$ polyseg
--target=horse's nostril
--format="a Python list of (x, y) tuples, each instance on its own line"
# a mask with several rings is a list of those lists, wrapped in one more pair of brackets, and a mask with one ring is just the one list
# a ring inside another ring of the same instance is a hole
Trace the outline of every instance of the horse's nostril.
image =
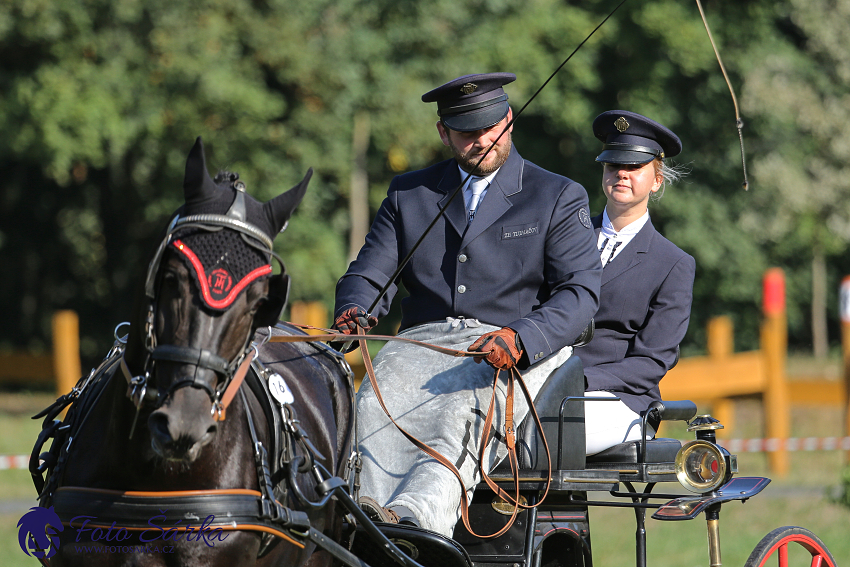
[(210, 435), (208, 436), (214, 435), (217, 431), (217, 424), (213, 423), (215, 424), (210, 425), (207, 430), (207, 435)]
[(149, 417), (148, 424), (151, 434), (163, 441), (168, 441), (172, 439), (169, 431), (169, 420), (168, 416), (162, 413), (153, 412)]

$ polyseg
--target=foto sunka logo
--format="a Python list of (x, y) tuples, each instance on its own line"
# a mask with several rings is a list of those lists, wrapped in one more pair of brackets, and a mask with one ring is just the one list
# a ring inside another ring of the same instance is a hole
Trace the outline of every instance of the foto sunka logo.
[(52, 506), (47, 508), (37, 506), (30, 509), (18, 522), (20, 548), (29, 556), (41, 559), (48, 559), (55, 556), (60, 546), (59, 532), (64, 532), (66, 546), (71, 545), (77, 553), (95, 554), (104, 553), (155, 554), (175, 554), (175, 544), (190, 542), (210, 548), (215, 546), (217, 542), (223, 542), (231, 535), (220, 525), (215, 525), (215, 515), (211, 514), (202, 519), (195, 515), (190, 522), (184, 517), (168, 519), (167, 509), (147, 519), (147, 527), (131, 528), (117, 526), (118, 521), (101, 521), (94, 515), (77, 515), (64, 524)]
[(32, 507), (19, 521), (17, 525), (19, 529), (18, 539), (21, 549), (29, 556), (46, 559), (52, 557), (58, 550), (60, 543), (58, 532), (62, 532), (64, 528), (59, 517), (52, 508)]

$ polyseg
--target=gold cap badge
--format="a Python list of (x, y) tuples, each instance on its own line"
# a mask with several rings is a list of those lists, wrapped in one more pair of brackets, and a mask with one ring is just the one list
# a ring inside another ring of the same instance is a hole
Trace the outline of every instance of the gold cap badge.
[(616, 127), (619, 132), (624, 132), (628, 129), (630, 125), (625, 118), (621, 116), (614, 122), (614, 126)]
[(471, 83), (466, 83), (460, 89), (462, 93), (467, 95), (473, 93), (479, 87), (475, 84)]

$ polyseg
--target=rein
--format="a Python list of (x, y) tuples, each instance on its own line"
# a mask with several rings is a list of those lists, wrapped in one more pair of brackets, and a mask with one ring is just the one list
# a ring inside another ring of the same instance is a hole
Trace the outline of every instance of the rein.
[[(497, 495), (513, 506), (510, 518), (504, 527), (492, 534), (480, 535), (470, 527), (465, 486), (459, 471), (449, 459), (408, 432), (395, 421), (387, 408), (379, 388), (366, 342), (370, 339), (413, 344), (455, 357), (483, 357), (481, 352), (445, 348), (425, 342), (395, 336), (358, 334), (350, 335), (306, 325), (293, 325), (303, 329), (326, 331), (325, 334), (301, 336), (295, 335), (281, 335), (270, 337), (268, 342), (358, 341), (362, 353), (367, 375), (381, 407), (394, 426), (416, 447), (448, 469), (457, 479), (461, 487), (461, 516), (465, 527), (471, 535), (483, 539), (496, 538), (508, 531), (513, 524), (520, 509), (530, 509), (538, 506), (546, 499), (551, 483), (551, 455), (542, 425), (529, 392), (520, 372), (513, 366), (508, 373), (504, 424), (508, 457), (514, 482), (514, 497), (507, 493), (492, 480), (484, 469), (484, 455), (489, 443), (495, 409), (495, 397), (501, 370), (495, 369), (490, 404), (487, 412), (480, 442), (479, 469), (482, 478)], [(522, 505), (519, 493), (519, 474), (515, 443), (516, 431), (513, 419), (515, 382), (519, 384), (540, 435), (547, 457), (546, 487), (543, 496), (534, 505)]]

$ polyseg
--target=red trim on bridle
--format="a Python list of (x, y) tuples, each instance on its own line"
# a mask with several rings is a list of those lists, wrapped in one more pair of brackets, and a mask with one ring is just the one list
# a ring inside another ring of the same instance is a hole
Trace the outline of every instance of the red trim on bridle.
[(271, 274), (273, 269), (270, 264), (257, 268), (249, 273), (231, 289), (227, 296), (219, 300), (213, 298), (210, 290), (206, 272), (201, 262), (188, 246), (178, 239), (173, 242), (173, 245), (189, 259), (197, 274), (202, 296), (204, 300), (211, 308), (218, 309), (224, 309), (230, 306), (240, 292), (251, 283), (260, 277)]

